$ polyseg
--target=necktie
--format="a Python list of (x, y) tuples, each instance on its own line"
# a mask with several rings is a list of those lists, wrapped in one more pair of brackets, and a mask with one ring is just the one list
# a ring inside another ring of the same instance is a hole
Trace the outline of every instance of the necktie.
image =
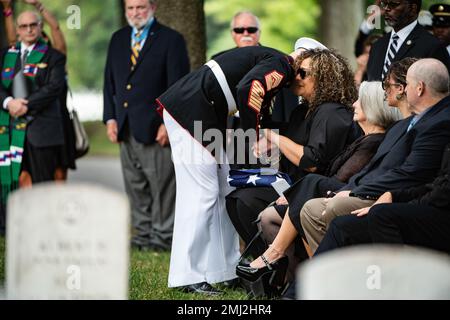
[(22, 56), (21, 65), (22, 71), (25, 65), (26, 60), (29, 52), (27, 49), (25, 49)]
[(24, 68), (27, 56), (28, 56), (28, 50), (24, 50), (24, 52), (21, 57), (20, 61), (21, 63), (17, 72), (13, 80), (12, 91), (13, 97), (17, 99), (18, 98), (25, 98), (28, 96), (26, 83), (24, 75)]
[(132, 67), (133, 67), (136, 65), (138, 57), (139, 57), (139, 53), (141, 49), (141, 40), (139, 39), (141, 34), (141, 31), (139, 31), (135, 36), (135, 43), (132, 48), (132, 53), (131, 57)]
[(411, 129), (416, 123), (418, 121), (417, 116), (414, 116), (411, 120), (407, 129), (407, 131), (408, 133)]
[(384, 80), (387, 73), (391, 64), (394, 59), (398, 49), (397, 47), (399, 38), (400, 37), (396, 34), (394, 34), (392, 38), (392, 41), (390, 46), (389, 47), (385, 62), (383, 68), (382, 76), (382, 80)]

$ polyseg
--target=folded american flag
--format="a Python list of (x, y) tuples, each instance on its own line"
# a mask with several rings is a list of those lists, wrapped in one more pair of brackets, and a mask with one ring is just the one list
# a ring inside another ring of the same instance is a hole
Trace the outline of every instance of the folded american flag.
[(285, 173), (280, 172), (275, 169), (267, 168), (261, 168), (259, 169), (252, 169), (230, 170), (229, 175), (227, 180), (230, 186), (235, 187), (271, 187), (271, 183), (284, 179), (290, 186), (292, 183), (290, 177)]

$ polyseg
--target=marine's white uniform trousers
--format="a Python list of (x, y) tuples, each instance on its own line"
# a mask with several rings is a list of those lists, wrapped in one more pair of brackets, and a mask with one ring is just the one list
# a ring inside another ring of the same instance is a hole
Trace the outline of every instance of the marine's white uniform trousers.
[(221, 156), (224, 164), (219, 165), (209, 151), (190, 135), (165, 109), (163, 115), (171, 146), (176, 178), (176, 193), (175, 218), (168, 284), (170, 288), (203, 282), (214, 283), (230, 280), (236, 277), (235, 270), (240, 255), (238, 235), (227, 214), (225, 203), (225, 196), (234, 189), (228, 185), (227, 178), (229, 168), (224, 151)]

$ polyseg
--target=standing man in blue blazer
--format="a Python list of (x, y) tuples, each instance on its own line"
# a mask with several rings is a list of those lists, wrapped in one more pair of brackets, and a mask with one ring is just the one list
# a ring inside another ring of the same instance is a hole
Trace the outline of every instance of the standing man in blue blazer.
[(173, 227), (173, 220), (175, 197), (175, 177), (167, 133), (161, 117), (156, 110), (155, 99), (165, 91), (175, 82), (189, 71), (189, 60), (185, 42), (181, 34), (159, 23), (154, 17), (156, 6), (155, 0), (125, 0), (125, 13), (129, 26), (123, 28), (114, 33), (110, 42), (105, 70), (104, 91), (104, 109), (103, 120), (106, 125), (107, 136), (111, 142), (120, 144), (121, 163), (126, 191), (131, 204), (133, 233), (132, 238), (132, 246), (142, 250), (170, 250)]

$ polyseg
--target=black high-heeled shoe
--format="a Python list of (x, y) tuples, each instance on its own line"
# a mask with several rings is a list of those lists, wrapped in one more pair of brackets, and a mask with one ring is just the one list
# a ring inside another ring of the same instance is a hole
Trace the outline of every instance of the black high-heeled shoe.
[(262, 268), (254, 268), (250, 266), (238, 265), (236, 268), (236, 273), (242, 280), (242, 282), (247, 291), (256, 297), (266, 296), (271, 297), (280, 295), (284, 286), (284, 282), (288, 264), (288, 257), (284, 256), (276, 261), (269, 263), (263, 254), (261, 257), (266, 266)]

